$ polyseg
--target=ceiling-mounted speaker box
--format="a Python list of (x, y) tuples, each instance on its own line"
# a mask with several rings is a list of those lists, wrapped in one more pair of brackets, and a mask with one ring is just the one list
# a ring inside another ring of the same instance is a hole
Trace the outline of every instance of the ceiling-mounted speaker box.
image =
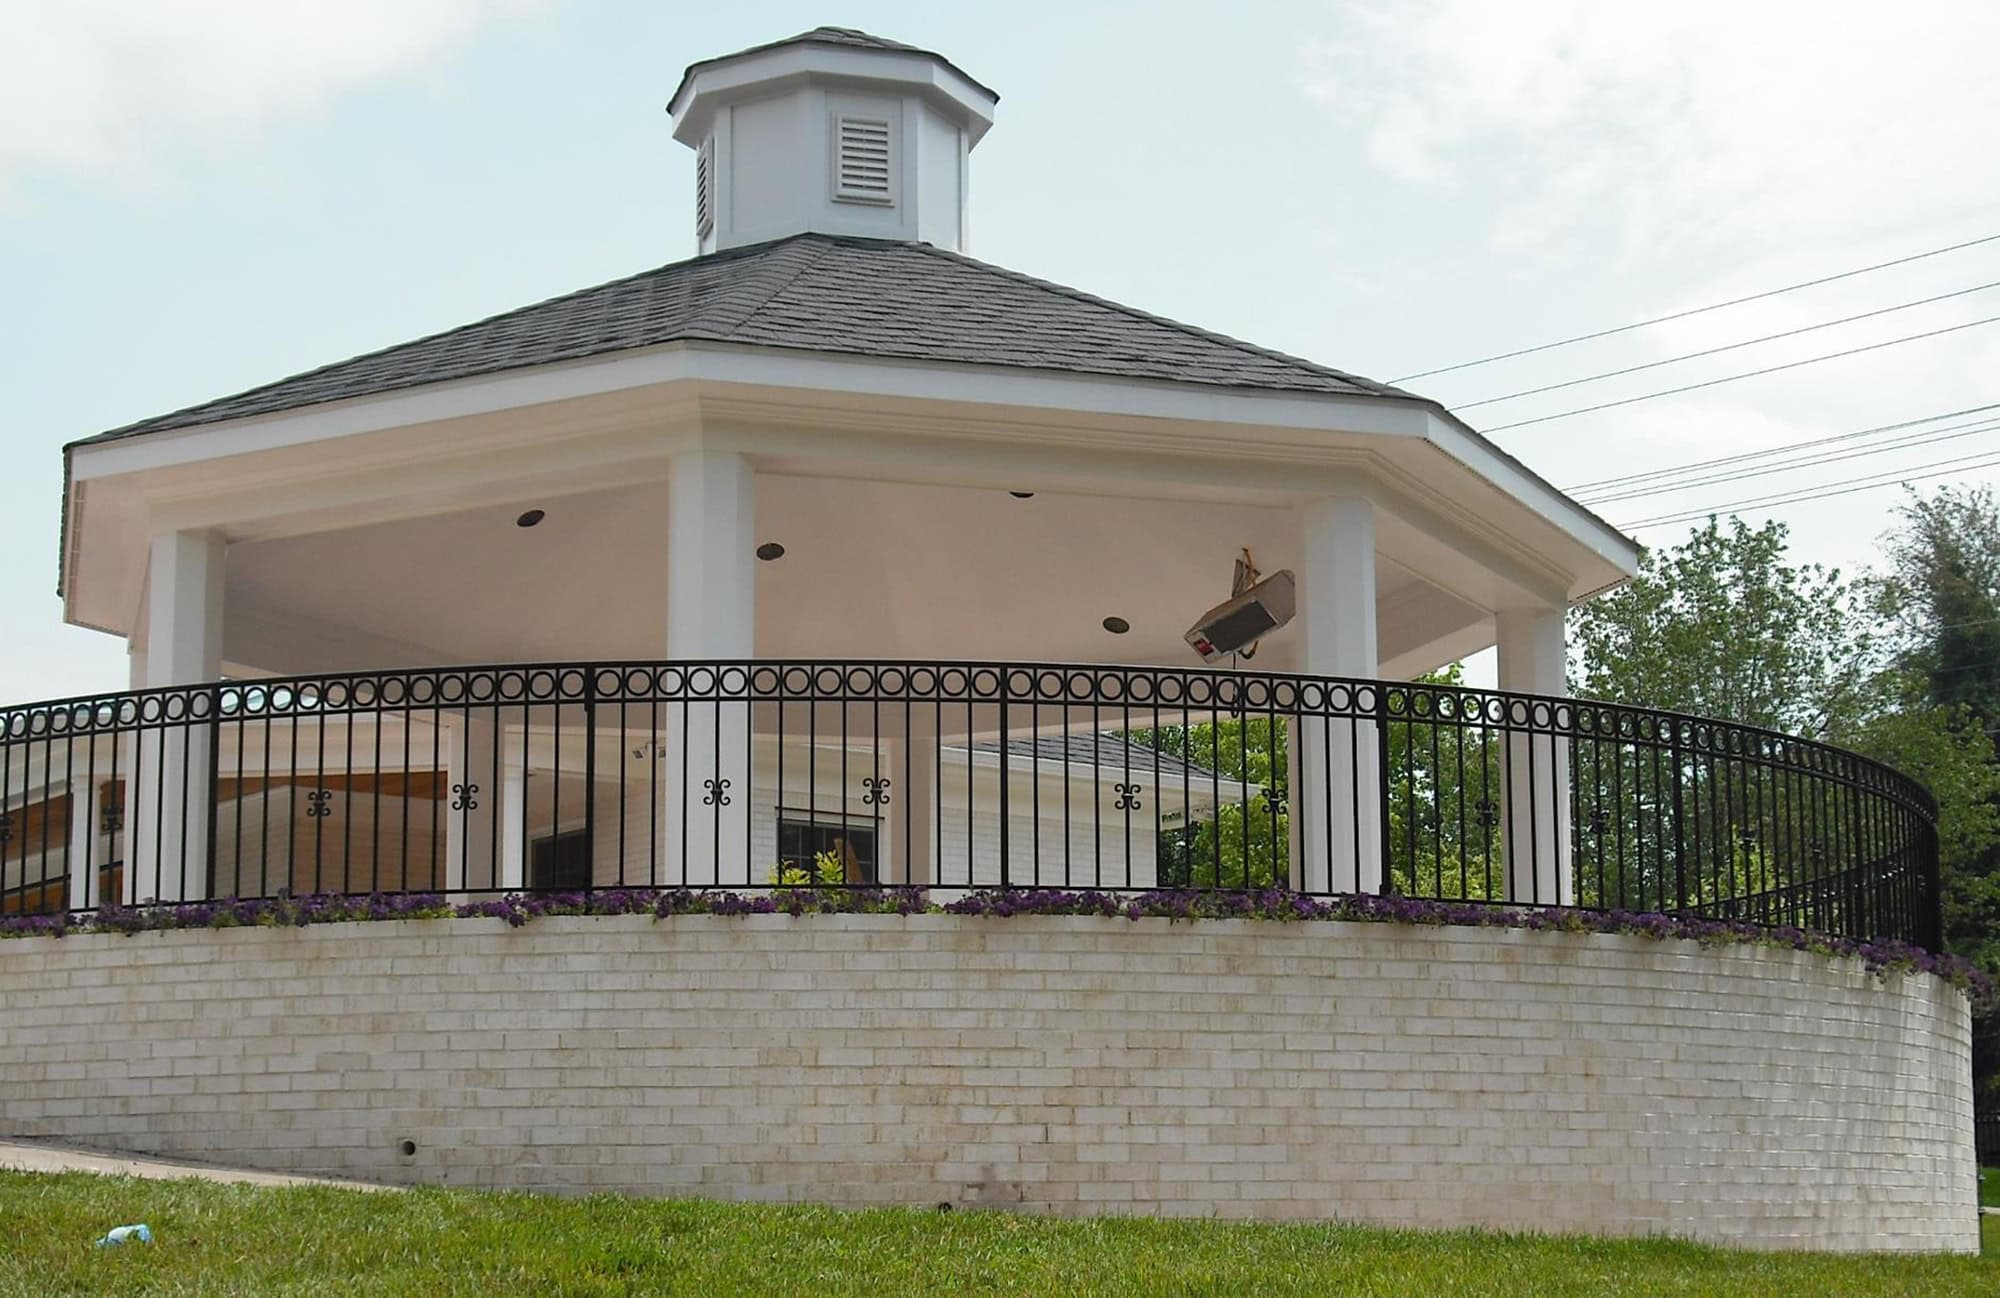
[(1290, 570), (1281, 570), (1205, 613), (1185, 635), (1186, 641), (1205, 662), (1212, 663), (1239, 651), (1292, 620), (1296, 611), (1296, 589), (1294, 573)]

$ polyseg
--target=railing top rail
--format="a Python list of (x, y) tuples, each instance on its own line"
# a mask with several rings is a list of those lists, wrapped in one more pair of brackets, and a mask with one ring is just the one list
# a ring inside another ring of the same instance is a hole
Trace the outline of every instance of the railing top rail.
[[(1669, 748), (1676, 743), (1759, 765), (1802, 770), (1895, 798), (1934, 822), (1937, 805), (1927, 789), (1893, 767), (1836, 745), (1759, 726), (1629, 704), (1451, 684), (1170, 665), (859, 658), (726, 658), (573, 660), (408, 667), (235, 680), (102, 693), (0, 707), (0, 744), (225, 720), (250, 715), (265, 719), (627, 699), (691, 700), (852, 699), (1035, 703), (1183, 709), (1347, 717), (1500, 728)], [(482, 680), (497, 684), (519, 678), (517, 693), (475, 692)], [(1127, 685), (1136, 679), (1156, 686), (1136, 695)], [(1160, 681), (1183, 682), (1180, 688), (1162, 691)], [(884, 683), (886, 673), (902, 673), (900, 683)], [(431, 683), (420, 696), (413, 682)], [(606, 676), (617, 684), (599, 691)]]

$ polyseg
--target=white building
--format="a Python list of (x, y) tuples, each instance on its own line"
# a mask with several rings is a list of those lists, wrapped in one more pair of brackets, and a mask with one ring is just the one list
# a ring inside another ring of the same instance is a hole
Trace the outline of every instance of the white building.
[[(971, 157), (995, 117), (997, 95), (940, 56), (844, 29), (827, 28), (690, 67), (670, 105), (699, 177), (691, 258), (92, 437), (68, 446), (61, 588), (69, 621), (126, 638), (142, 702), (102, 700), (57, 743), (17, 745), (0, 779), (34, 849), (7, 857), (6, 885), (20, 906), (306, 888), (766, 883), (779, 856), (805, 845), (865, 839), (876, 879), (952, 885), (1017, 882), (1148, 886), (1162, 834), (1267, 835), (1294, 885), (1371, 891), (1383, 882), (1380, 691), (1282, 681), (1403, 680), (1497, 643), (1501, 688), (1561, 695), (1564, 611), (1634, 571), (1636, 545), (1429, 399), (977, 261), (966, 248)], [(1566, 741), (1513, 734), (1497, 804), (1518, 898), (1570, 899)], [(1300, 615), (1264, 637), (1254, 660), (1202, 668), (1182, 637), (1247, 552), (1261, 571), (1296, 573)], [(1192, 752), (1234, 716), (1267, 719), (1261, 755)], [(1081, 764), (1074, 743), (1127, 732)]]
[[(1264, 887), (1666, 912), (1625, 931), (1718, 917), (1938, 945), (1936, 804), (1914, 782), (1854, 754), (1733, 724), (1562, 697), (1564, 611), (1633, 571), (1635, 546), (1429, 400), (975, 261), (965, 250), (968, 166), (997, 100), (942, 57), (844, 30), (824, 29), (690, 68), (671, 105), (700, 177), (695, 257), (71, 445), (61, 579), (68, 618), (129, 642), (133, 691), (0, 710), (0, 912), (307, 892), (787, 886), (824, 855), (835, 882), (1041, 888)], [(1727, 945), (1465, 923), (1461, 908), (1311, 907), (1281, 894), (1255, 910), (1451, 920), (1437, 925), (1097, 919), (1008, 895), (954, 911), (716, 917), (739, 902), (649, 896), (516, 928), (488, 918), (208, 931), (199, 908), (138, 939), (33, 919), (0, 928), (68, 934), (0, 943), (0, 1133), (302, 1173), (550, 1192), (607, 1190), (747, 1200), (1279, 1218), (1692, 1237), (1776, 1248), (1977, 1249), (1968, 1002), (1943, 978), (1771, 941)], [(1237, 658), (1202, 663), (1184, 634), (1234, 588), (1237, 563), (1296, 585)], [(1500, 691), (1408, 679), (1494, 644)]]

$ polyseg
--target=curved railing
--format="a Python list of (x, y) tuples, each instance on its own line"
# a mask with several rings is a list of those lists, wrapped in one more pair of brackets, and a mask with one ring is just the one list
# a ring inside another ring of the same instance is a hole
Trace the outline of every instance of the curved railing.
[(559, 664), (384, 671), (156, 689), (0, 709), (0, 909), (14, 913), (140, 902), (293, 894), (912, 884), (932, 888), (1291, 888), (1308, 893), (1385, 892), (1434, 899), (1664, 912), (1937, 945), (1935, 806), (1921, 788), (1887, 767), (1836, 748), (1749, 727), (1630, 707), (1448, 686), (1196, 669), (1050, 664), (747, 661)]

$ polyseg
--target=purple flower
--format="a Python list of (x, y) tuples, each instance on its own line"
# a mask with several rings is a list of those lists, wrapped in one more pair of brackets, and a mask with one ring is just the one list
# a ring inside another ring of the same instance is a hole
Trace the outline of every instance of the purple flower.
[(0, 939), (246, 926), (297, 927), (313, 924), (458, 918), (498, 918), (517, 928), (545, 915), (711, 916), (936, 913), (995, 918), (1030, 915), (1161, 918), (1176, 922), (1223, 918), (1300, 922), (1333, 920), (1430, 926), (1515, 927), (1536, 931), (1621, 934), (1655, 940), (1686, 939), (1708, 946), (1743, 944), (1859, 960), (1870, 974), (1927, 973), (1944, 979), (1984, 1004), (1996, 995), (1992, 978), (1971, 962), (1895, 940), (1860, 941), (1783, 925), (1766, 927), (1694, 914), (1572, 908), (1526, 908), (1474, 901), (1447, 901), (1372, 894), (1310, 896), (1275, 887), (1257, 891), (1160, 889), (1132, 892), (1000, 888), (971, 891), (939, 907), (919, 887), (789, 888), (749, 895), (719, 890), (616, 889), (548, 894), (511, 893), (453, 903), (435, 893), (377, 893), (360, 896), (315, 894), (246, 900), (229, 898), (183, 903), (107, 904), (90, 913), (0, 917)]

